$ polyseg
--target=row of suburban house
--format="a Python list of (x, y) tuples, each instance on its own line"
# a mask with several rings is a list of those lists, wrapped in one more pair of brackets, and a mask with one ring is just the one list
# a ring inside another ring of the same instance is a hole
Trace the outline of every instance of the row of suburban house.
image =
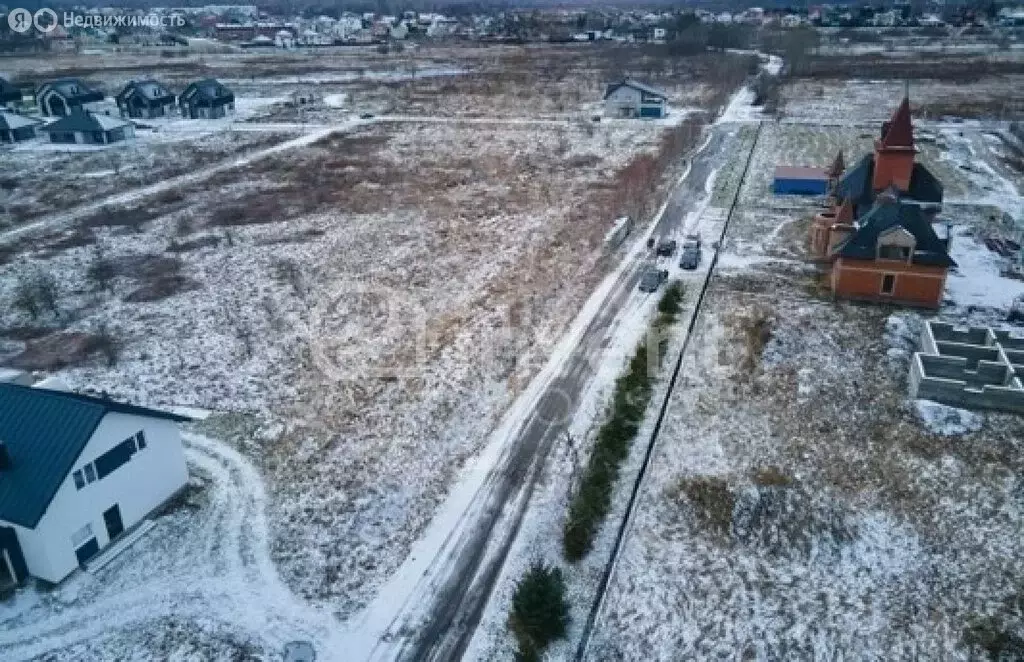
[[(31, 139), (41, 133), (48, 134), (51, 142), (58, 143), (103, 145), (122, 141), (135, 135), (132, 123), (98, 111), (105, 97), (102, 92), (75, 78), (65, 78), (44, 83), (33, 91), (35, 104), (41, 116), (60, 118), (46, 125), (42, 120), (5, 109), (5, 104), (22, 104), (24, 97), (22, 89), (0, 78), (0, 143), (13, 143)], [(116, 95), (115, 99), (121, 118), (152, 119), (180, 114), (190, 119), (214, 119), (223, 117), (234, 110), (235, 97), (231, 90), (214, 79), (208, 78), (191, 83), (177, 96), (156, 80), (131, 81)]]
[[(189, 84), (177, 97), (164, 85), (152, 79), (129, 82), (114, 98), (122, 117), (135, 118), (156, 118), (174, 114), (177, 110), (185, 118), (219, 118), (234, 110), (235, 97), (231, 90), (213, 78), (206, 78)], [(31, 92), (35, 105), (43, 116), (63, 117), (71, 114), (76, 107), (92, 111), (105, 97), (103, 92), (76, 78), (63, 78), (43, 83)], [(25, 96), (21, 88), (0, 78), (0, 105), (22, 102)]]

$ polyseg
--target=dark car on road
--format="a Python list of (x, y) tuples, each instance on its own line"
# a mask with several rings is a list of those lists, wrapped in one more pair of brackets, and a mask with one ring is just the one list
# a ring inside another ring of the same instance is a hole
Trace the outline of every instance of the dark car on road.
[(663, 240), (657, 244), (656, 255), (660, 257), (670, 257), (674, 255), (677, 249), (677, 242), (674, 240)]
[(640, 291), (648, 293), (656, 291), (668, 277), (668, 270), (662, 269), (658, 269), (654, 264), (649, 264), (644, 267), (640, 277), (639, 288)]
[(699, 236), (691, 235), (685, 239), (683, 246), (679, 266), (684, 269), (691, 270), (697, 269), (702, 259), (701, 242)]

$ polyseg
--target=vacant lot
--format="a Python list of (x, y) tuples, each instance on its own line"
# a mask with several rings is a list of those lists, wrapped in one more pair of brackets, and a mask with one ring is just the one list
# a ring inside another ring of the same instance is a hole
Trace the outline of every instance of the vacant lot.
[[(77, 388), (95, 388), (151, 405), (193, 405), (223, 412), (203, 424), (208, 432), (232, 441), (258, 465), (268, 480), (272, 554), (290, 588), (344, 616), (371, 597), (377, 586), (400, 563), (466, 460), (479, 450), (493, 423), (541, 365), (592, 287), (615, 261), (602, 246), (609, 224), (622, 212), (646, 217), (681, 164), (677, 156), (700, 139), (700, 117), (679, 112), (668, 123), (568, 120), (544, 123), (373, 122), (129, 204), (103, 206), (65, 227), (18, 241), (0, 261), (0, 361), (58, 374)], [(692, 101), (706, 105), (721, 97), (746, 70), (746, 58), (737, 58), (731, 76), (707, 84), (708, 94)], [(25, 293), (56, 292), (54, 305), (24, 306)], [(546, 103), (542, 93), (519, 103)]]
[[(806, 232), (815, 201), (771, 196), (768, 188), (774, 163), (825, 165), (841, 147), (850, 163), (867, 149), (874, 134), (855, 128), (773, 125), (764, 129), (711, 292), (685, 359), (680, 387), (675, 391), (633, 528), (610, 588), (591, 659), (747, 657), (752, 658), (967, 658), (971, 655), (1021, 655), (1022, 627), (1018, 605), (1024, 558), (1013, 550), (1024, 529), (1019, 480), (1024, 422), (1018, 417), (922, 407), (906, 399), (907, 373), (922, 315), (889, 307), (832, 302), (821, 290), (815, 269), (803, 262)], [(943, 318), (1005, 324), (1006, 307), (1022, 285), (999, 274), (1006, 263), (979, 242), (991, 228), (993, 210), (1019, 203), (1018, 185), (999, 164), (998, 140), (984, 139), (978, 126), (960, 130), (925, 125), (918, 128), (922, 159), (944, 180), (954, 236), (952, 254), (962, 267), (950, 275)], [(839, 97), (872, 84), (851, 83), (829, 89), (820, 103), (844, 107)], [(845, 106), (859, 126), (896, 104), (877, 102), (863, 113)]]

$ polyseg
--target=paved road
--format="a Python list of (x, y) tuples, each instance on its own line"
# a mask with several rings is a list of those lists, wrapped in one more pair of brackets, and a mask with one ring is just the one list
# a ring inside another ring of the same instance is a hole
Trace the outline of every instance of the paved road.
[[(521, 425), (501, 463), (487, 478), (482, 490), (484, 498), (471, 534), (461, 537), (443, 562), (436, 565), (444, 570), (433, 586), (433, 603), (426, 621), (392, 623), (389, 633), (412, 633), (397, 645), (398, 659), (451, 661), (461, 658), (472, 638), (521, 524), (532, 494), (550, 452), (562, 436), (580, 398), (594, 375), (593, 367), (598, 365), (606, 346), (607, 332), (620, 312), (644, 295), (637, 293), (640, 262), (625, 268), (562, 371), (548, 386), (531, 414)], [(680, 234), (689, 212), (698, 210), (704, 197), (706, 180), (728, 155), (733, 135), (728, 127), (714, 126), (704, 147), (693, 158), (688, 176), (673, 191), (662, 216), (653, 232), (655, 237)], [(388, 647), (388, 658), (395, 653), (393, 640)]]

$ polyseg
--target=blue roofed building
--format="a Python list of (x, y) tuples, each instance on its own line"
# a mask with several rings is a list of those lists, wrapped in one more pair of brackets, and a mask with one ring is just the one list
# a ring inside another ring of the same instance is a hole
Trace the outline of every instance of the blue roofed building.
[(0, 588), (22, 582), (30, 575), (52, 583), (59, 582), (174, 496), (187, 483), (188, 475), (178, 424), (189, 419), (171, 413), (57, 389), (26, 386), (11, 380), (0, 384)]
[(823, 195), (828, 192), (829, 176), (825, 168), (794, 166), (780, 166), (775, 167), (773, 182), (773, 193), (777, 195)]

